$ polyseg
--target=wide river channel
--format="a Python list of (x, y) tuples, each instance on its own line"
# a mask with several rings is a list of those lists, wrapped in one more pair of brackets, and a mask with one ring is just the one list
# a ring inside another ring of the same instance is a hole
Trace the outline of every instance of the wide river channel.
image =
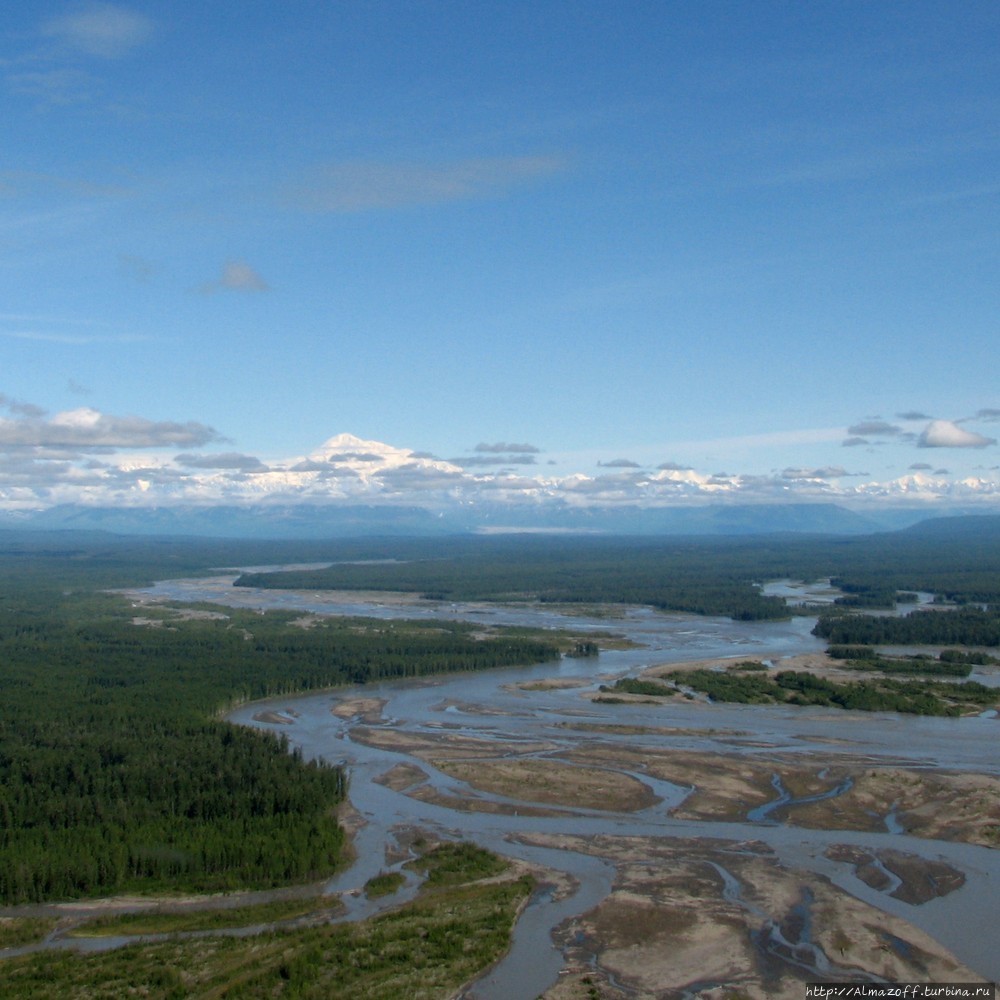
[[(554, 926), (593, 907), (610, 891), (615, 869), (599, 858), (569, 850), (542, 849), (517, 842), (518, 834), (534, 833), (671, 838), (705, 837), (766, 842), (785, 866), (818, 873), (861, 900), (919, 926), (985, 979), (1000, 981), (1000, 850), (903, 835), (888, 812), (883, 833), (806, 829), (774, 822), (766, 809), (744, 822), (683, 821), (669, 813), (687, 790), (638, 772), (632, 775), (653, 789), (661, 802), (635, 813), (574, 809), (544, 817), (460, 811), (412, 798), (373, 780), (400, 763), (419, 764), (433, 787), (448, 795), (469, 795), (517, 806), (517, 801), (474, 790), (405, 753), (373, 748), (351, 738), (373, 720), (333, 715), (336, 705), (355, 698), (383, 699), (381, 726), (404, 734), (460, 734), (514, 746), (537, 741), (571, 750), (575, 740), (595, 739), (580, 723), (639, 727), (625, 736), (602, 730), (602, 741), (627, 740), (628, 745), (743, 754), (824, 754), (833, 746), (861, 760), (911, 767), (1000, 774), (999, 723), (995, 717), (947, 719), (812, 709), (675, 702), (655, 706), (594, 703), (581, 696), (612, 677), (636, 674), (651, 665), (725, 657), (772, 660), (825, 648), (811, 633), (815, 619), (801, 616), (782, 622), (746, 623), (629, 608), (618, 618), (567, 617), (542, 608), (483, 605), (398, 605), (388, 602), (344, 602), (338, 594), (232, 588), (233, 575), (211, 579), (166, 581), (141, 592), (142, 597), (256, 608), (293, 608), (320, 614), (397, 618), (451, 618), (489, 624), (616, 633), (632, 641), (632, 648), (602, 651), (599, 657), (409, 682), (383, 683), (244, 705), (229, 716), (233, 723), (283, 732), (308, 757), (319, 757), (348, 769), (351, 802), (366, 822), (357, 835), (358, 862), (331, 882), (327, 891), (344, 893), (349, 918), (364, 918), (388, 904), (351, 893), (387, 866), (384, 850), (401, 827), (422, 827), (450, 839), (467, 838), (498, 852), (568, 873), (579, 888), (566, 898), (540, 890), (520, 917), (510, 954), (466, 994), (479, 1000), (534, 998), (554, 983), (565, 960), (550, 938)], [(916, 907), (861, 883), (850, 867), (823, 857), (831, 844), (857, 844), (873, 849), (890, 848), (951, 864), (966, 875), (961, 889)], [(524, 683), (551, 678), (585, 682), (583, 686), (525, 691)], [(388, 902), (394, 905), (417, 889), (409, 876), (407, 886)], [(996, 676), (976, 678), (996, 684)]]

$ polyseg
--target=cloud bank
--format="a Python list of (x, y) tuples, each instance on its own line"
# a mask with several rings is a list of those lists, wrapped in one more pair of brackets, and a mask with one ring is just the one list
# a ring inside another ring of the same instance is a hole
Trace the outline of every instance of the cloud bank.
[(154, 421), (134, 416), (116, 417), (85, 407), (61, 412), (49, 417), (39, 408), (0, 397), (0, 402), (14, 417), (0, 417), (0, 448), (73, 449), (84, 452), (95, 449), (124, 449), (170, 447), (196, 447), (221, 439), (215, 430), (197, 422)]
[[(268, 461), (250, 453), (219, 448), (228, 442), (213, 428), (195, 421), (162, 420), (107, 414), (86, 406), (51, 414), (31, 403), (0, 394), (0, 510), (35, 509), (61, 503), (124, 506), (187, 504), (327, 503), (404, 504), (442, 510), (450, 506), (489, 503), (529, 505), (658, 507), (723, 502), (832, 502), (846, 505), (960, 503), (996, 508), (1000, 501), (1000, 473), (997, 469), (958, 479), (924, 461), (903, 463), (903, 475), (881, 479), (836, 464), (790, 465), (765, 475), (701, 471), (687, 464), (667, 461), (655, 466), (623, 458), (595, 462), (591, 474), (575, 470), (546, 474), (535, 460), (541, 449), (527, 442), (479, 442), (469, 455), (445, 461), (430, 454), (345, 434), (332, 437), (309, 454)], [(913, 448), (984, 449), (997, 442), (949, 420), (932, 420), (919, 434), (871, 419), (852, 428), (892, 437), (896, 453)]]

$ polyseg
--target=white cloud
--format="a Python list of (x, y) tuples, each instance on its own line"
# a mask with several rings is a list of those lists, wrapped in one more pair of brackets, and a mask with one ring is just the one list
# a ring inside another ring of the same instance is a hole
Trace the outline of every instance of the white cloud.
[(974, 432), (968, 431), (958, 426), (955, 422), (944, 420), (935, 420), (930, 423), (920, 436), (918, 440), (918, 447), (927, 448), (947, 447), (952, 448), (982, 448), (996, 443), (996, 439), (986, 437)]
[(292, 192), (292, 201), (305, 211), (347, 213), (458, 201), (494, 196), (515, 185), (550, 175), (565, 169), (564, 158), (551, 155), (535, 155), (468, 159), (449, 163), (431, 163), (354, 161), (332, 164), (317, 170), (312, 177)]

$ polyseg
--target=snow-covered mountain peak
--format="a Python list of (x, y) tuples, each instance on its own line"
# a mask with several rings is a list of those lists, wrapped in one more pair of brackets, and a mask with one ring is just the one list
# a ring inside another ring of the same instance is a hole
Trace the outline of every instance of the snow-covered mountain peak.
[(314, 451), (310, 453), (309, 458), (316, 461), (348, 462), (376, 458), (383, 460), (389, 458), (410, 458), (411, 450), (398, 448), (378, 441), (363, 439), (349, 433), (341, 433), (330, 438)]

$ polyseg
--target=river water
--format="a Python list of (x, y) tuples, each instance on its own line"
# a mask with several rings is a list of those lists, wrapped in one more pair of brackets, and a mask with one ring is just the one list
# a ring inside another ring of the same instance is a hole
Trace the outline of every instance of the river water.
[[(377, 698), (385, 701), (379, 728), (420, 735), (448, 732), (511, 745), (540, 739), (563, 750), (595, 735), (571, 727), (587, 723), (649, 727), (653, 732), (618, 736), (603, 731), (600, 738), (642, 748), (764, 753), (847, 754), (858, 759), (919, 768), (965, 769), (979, 773), (1000, 774), (997, 719), (987, 718), (946, 719), (785, 707), (694, 704), (680, 700), (658, 706), (593, 703), (580, 695), (611, 677), (633, 674), (654, 664), (723, 657), (777, 659), (825, 648), (810, 632), (815, 620), (804, 617), (782, 622), (741, 623), (633, 608), (616, 618), (567, 617), (548, 609), (481, 605), (396, 606), (385, 602), (343, 601), (336, 595), (232, 588), (233, 575), (209, 580), (169, 580), (140, 593), (143, 598), (211, 602), (251, 608), (295, 608), (316, 613), (391, 618), (454, 618), (477, 622), (617, 633), (636, 643), (631, 649), (603, 651), (598, 657), (410, 682), (383, 683), (244, 705), (229, 716), (234, 723), (282, 732), (308, 757), (319, 757), (348, 769), (351, 801), (366, 822), (357, 835), (358, 862), (328, 885), (328, 892), (344, 892), (350, 918), (362, 918), (417, 891), (413, 879), (391, 900), (368, 901), (354, 891), (387, 866), (384, 850), (402, 826), (424, 827), (449, 839), (468, 838), (507, 856), (522, 858), (571, 875), (579, 888), (565, 899), (539, 891), (517, 924), (511, 953), (466, 994), (476, 1000), (535, 998), (555, 981), (564, 961), (549, 935), (561, 921), (594, 907), (610, 890), (615, 874), (611, 864), (583, 853), (526, 846), (516, 836), (537, 833), (758, 840), (770, 845), (784, 865), (818, 873), (861, 900), (918, 925), (984, 978), (1000, 981), (1000, 921), (996, 921), (996, 901), (1000, 896), (1000, 851), (902, 835), (887, 803), (884, 834), (813, 830), (781, 825), (765, 807), (741, 822), (700, 822), (675, 819), (668, 809), (685, 791), (636, 773), (663, 801), (642, 811), (629, 813), (576, 809), (546, 817), (465, 812), (408, 797), (373, 780), (399, 763), (418, 763), (434, 789), (448, 795), (474, 794), (461, 782), (404, 753), (366, 746), (351, 735), (372, 722), (332, 715), (337, 703), (356, 698)], [(897, 850), (950, 863), (967, 876), (963, 888), (917, 907), (861, 883), (850, 867), (822, 856), (827, 846), (844, 843)], [(584, 684), (573, 688), (524, 691), (516, 685), (555, 677)], [(259, 721), (267, 710), (284, 715), (285, 724)], [(517, 801), (476, 791), (475, 796), (518, 806)], [(777, 780), (775, 805), (790, 798)]]

